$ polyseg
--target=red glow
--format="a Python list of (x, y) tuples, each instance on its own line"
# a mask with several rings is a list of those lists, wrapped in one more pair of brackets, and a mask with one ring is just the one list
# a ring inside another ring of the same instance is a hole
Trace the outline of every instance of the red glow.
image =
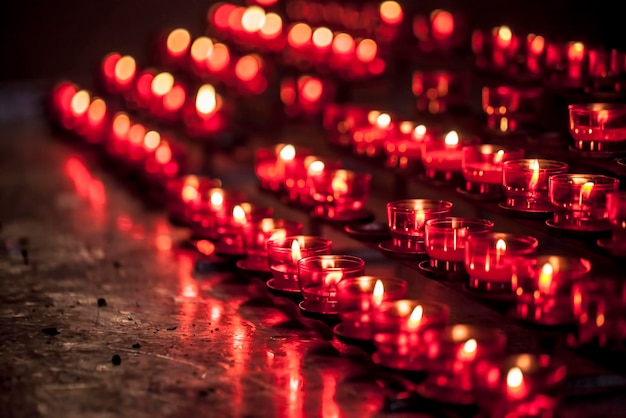
[(529, 33), (528, 38), (529, 46), (529, 50), (532, 54), (536, 55), (540, 55), (544, 50), (545, 46), (545, 40), (543, 36), (534, 35)]
[(118, 112), (113, 119), (112, 128), (114, 135), (118, 138), (125, 138), (129, 131), (130, 127), (130, 120), (127, 114), (122, 112)]
[(383, 22), (390, 25), (396, 25), (402, 22), (403, 16), (403, 12), (400, 4), (395, 1), (385, 1), (380, 4), (379, 9), (380, 17)]
[(90, 97), (89, 93), (85, 90), (80, 90), (74, 94), (70, 102), (71, 110), (74, 116), (79, 116), (84, 114), (87, 110), (89, 106), (90, 102)]
[(511, 29), (507, 26), (502, 26), (495, 28), (496, 36), (496, 43), (500, 48), (507, 49), (512, 45), (513, 35)]
[(271, 6), (277, 3), (278, 0), (255, 0), (256, 3), (264, 7)]
[(259, 56), (255, 55), (247, 55), (240, 58), (235, 66), (235, 73), (238, 78), (243, 81), (248, 81), (252, 80), (257, 77), (260, 71), (261, 64), (261, 60)]
[(213, 47), (212, 51), (207, 59), (207, 68), (211, 71), (215, 72), (219, 72), (225, 69), (229, 65), (230, 61), (230, 53), (226, 45), (221, 43), (216, 43)]
[(228, 20), (228, 25), (233, 32), (240, 32), (244, 30), (242, 23), (242, 19), (246, 9), (243, 7), (237, 7), (229, 13)]
[(370, 39), (364, 39), (359, 42), (356, 51), (356, 55), (359, 60), (364, 63), (373, 61), (375, 59), (377, 52), (377, 45), (375, 41)]
[(260, 29), (260, 34), (262, 38), (267, 39), (275, 39), (281, 34), (283, 25), (281, 17), (275, 13), (269, 13), (265, 15), (265, 20), (263, 24)]
[(98, 98), (94, 98), (89, 107), (87, 111), (87, 116), (89, 121), (92, 125), (96, 125), (101, 123), (104, 119), (106, 114), (106, 103), (102, 99)]
[(304, 23), (297, 23), (289, 29), (288, 38), (289, 45), (295, 48), (301, 47), (305, 45), (310, 42), (312, 35), (312, 31), (310, 26)]
[(215, 252), (215, 248), (214, 244), (209, 241), (205, 240), (201, 240), (196, 243), (196, 247), (199, 252), (204, 255), (211, 255)]
[(122, 85), (127, 84), (134, 78), (136, 71), (136, 63), (133, 57), (127, 55), (122, 57), (116, 62), (114, 70), (114, 76), (117, 82)]
[(319, 27), (313, 31), (312, 36), (312, 41), (315, 46), (319, 48), (325, 48), (331, 45), (333, 38), (333, 33), (329, 28), (325, 27)]
[(385, 61), (381, 58), (377, 56), (368, 66), (369, 72), (374, 75), (378, 75), (382, 74), (385, 70), (386, 69), (386, 65)]
[(95, 207), (101, 207), (106, 204), (106, 191), (102, 182), (98, 179), (93, 177), (90, 171), (83, 162), (83, 161), (76, 157), (69, 157), (64, 164), (64, 172), (72, 182), (78, 194), (83, 197), (89, 200), (90, 204)]
[(159, 145), (161, 141), (161, 137), (159, 133), (155, 131), (149, 131), (145, 133), (144, 140), (143, 139), (144, 148), (148, 151), (152, 151), (156, 149)]
[(171, 161), (172, 157), (172, 152), (170, 147), (168, 143), (164, 141), (162, 141), (160, 145), (158, 147), (155, 152), (155, 160), (161, 164), (166, 164)]
[(355, 42), (353, 38), (349, 34), (345, 33), (340, 33), (335, 36), (333, 41), (332, 50), (337, 54), (346, 55), (353, 54), (355, 47)]
[(142, 143), (144, 137), (146, 132), (146, 130), (142, 124), (136, 123), (131, 126), (128, 132), (128, 137), (130, 141), (131, 142), (138, 145)]
[(210, 38), (202, 36), (196, 39), (193, 43), (191, 47), (190, 52), (191, 57), (196, 63), (200, 63), (204, 62), (211, 53), (213, 48), (213, 43)]
[(323, 86), (322, 82), (318, 78), (312, 77), (304, 77), (299, 80), (301, 98), (309, 102), (314, 102), (318, 101), (321, 97), (323, 92)]
[(136, 88), (139, 95), (140, 96), (145, 99), (150, 97), (151, 93), (151, 87), (154, 76), (151, 72), (145, 72), (139, 76), (136, 82)]
[(186, 54), (191, 42), (191, 37), (188, 31), (182, 28), (178, 28), (173, 30), (167, 37), (166, 45), (168, 54), (173, 57), (179, 57)]
[(118, 61), (122, 56), (118, 53), (113, 52), (105, 56), (102, 63), (102, 70), (104, 75), (106, 79), (113, 79), (115, 75), (115, 67)]
[(242, 16), (241, 21), (242, 28), (249, 33), (255, 33), (259, 31), (263, 25), (265, 20), (265, 11), (261, 7), (257, 6), (251, 6), (246, 8)]
[(281, 100), (284, 104), (289, 106), (294, 104), (296, 99), (296, 90), (293, 84), (292, 80), (288, 80), (281, 83), (280, 94)]
[(152, 93), (156, 96), (163, 96), (170, 92), (174, 84), (174, 77), (169, 72), (163, 72), (156, 75), (153, 79), (151, 85), (151, 89)]
[(451, 36), (454, 30), (454, 18), (452, 14), (446, 11), (442, 10), (435, 10), (431, 15), (432, 34), (435, 39), (439, 40), (443, 40)]
[(229, 17), (232, 11), (235, 10), (236, 6), (232, 4), (228, 3), (218, 3), (209, 9), (209, 16), (213, 15), (211, 20), (216, 29), (223, 30), (227, 30), (229, 27)]
[(184, 89), (181, 85), (177, 84), (172, 87), (172, 89), (163, 97), (163, 105), (165, 109), (171, 112), (174, 112), (182, 108), (186, 98), (186, 93)]
[(77, 88), (72, 84), (68, 82), (63, 82), (58, 85), (55, 90), (54, 97), (55, 107), (62, 112), (67, 112), (71, 110), (71, 105), (72, 99), (77, 92)]
[(584, 57), (585, 49), (585, 47), (583, 43), (579, 42), (574, 42), (569, 44), (567, 52), (568, 57), (570, 61), (582, 61)]

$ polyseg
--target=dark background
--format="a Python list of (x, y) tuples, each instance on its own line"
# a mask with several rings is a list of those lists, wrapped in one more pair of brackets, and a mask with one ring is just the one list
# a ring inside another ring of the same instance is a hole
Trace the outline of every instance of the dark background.
[[(180, 26), (188, 28), (194, 37), (204, 32), (206, 12), (213, 1), (198, 0), (0, 0), (0, 81), (52, 80), (64, 77), (78, 77), (90, 72), (108, 52), (115, 51), (133, 55), (142, 65), (147, 63), (150, 42), (160, 30)], [(538, 33), (555, 40), (580, 41), (626, 49), (626, 37), (623, 33), (619, 1), (612, 7), (612, 2), (551, 0), (444, 0), (440, 1), (418, 0), (403, 0), (403, 4), (412, 5), (419, 4), (419, 8), (426, 11), (442, 8), (465, 15), (470, 28), (486, 28), (503, 24), (509, 25), (517, 34)]]

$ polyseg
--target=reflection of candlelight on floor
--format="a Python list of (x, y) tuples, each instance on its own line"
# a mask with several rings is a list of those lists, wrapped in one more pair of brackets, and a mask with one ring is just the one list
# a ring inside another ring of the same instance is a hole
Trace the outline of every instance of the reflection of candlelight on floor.
[(326, 369), (321, 372), (322, 378), (321, 413), (321, 418), (340, 418), (340, 409), (335, 400), (337, 385), (337, 378), (338, 380), (337, 372), (331, 369)]

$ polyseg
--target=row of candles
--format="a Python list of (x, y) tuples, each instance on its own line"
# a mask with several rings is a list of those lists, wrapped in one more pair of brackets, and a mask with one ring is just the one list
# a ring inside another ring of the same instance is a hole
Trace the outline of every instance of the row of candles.
[[(275, 294), (296, 300), (304, 314), (338, 323), (334, 328), (337, 336), (349, 343), (375, 345), (373, 360), (382, 366), (401, 371), (425, 371), (429, 377), (416, 389), (422, 396), (455, 404), (478, 403), (488, 409), (551, 408), (557, 404), (552, 395), (565, 377), (565, 366), (546, 355), (521, 354), (505, 357), (506, 336), (502, 331), (483, 327), (448, 323), (449, 307), (437, 303), (408, 299), (408, 282), (396, 278), (365, 275), (365, 262), (361, 257), (333, 253), (331, 241), (320, 236), (304, 235), (302, 222), (272, 217), (272, 207), (252, 204), (243, 195), (221, 188), (218, 180), (190, 175), (167, 182), (169, 215), (190, 227), (198, 248), (203, 254), (234, 258), (239, 269), (253, 276), (265, 279), (267, 288)], [(506, 269), (520, 268), (520, 287), (530, 294), (524, 304), (543, 306), (544, 299), (559, 300), (558, 306), (562, 309), (567, 288), (589, 271), (590, 265), (584, 260), (556, 256), (528, 257), (537, 244), (533, 238), (486, 232), (494, 227), (489, 221), (446, 217), (443, 210), (436, 218), (427, 212), (424, 230), (433, 243), (441, 238), (428, 233), (431, 227), (440, 229), (443, 222), (460, 222), (456, 241), (460, 245), (473, 239), (483, 239), (492, 248), (494, 239), (510, 244), (509, 250), (497, 246), (499, 252), (492, 261), (494, 276), (506, 276)], [(480, 226), (466, 233), (465, 227), (473, 222)], [(447, 249), (433, 245), (433, 256)], [(486, 255), (486, 266), (482, 269), (489, 273), (489, 255)], [(515, 257), (524, 255), (532, 267)], [(404, 200), (389, 205), (410, 203)], [(526, 244), (530, 252), (520, 249)], [(449, 209), (452, 205), (438, 202)]]

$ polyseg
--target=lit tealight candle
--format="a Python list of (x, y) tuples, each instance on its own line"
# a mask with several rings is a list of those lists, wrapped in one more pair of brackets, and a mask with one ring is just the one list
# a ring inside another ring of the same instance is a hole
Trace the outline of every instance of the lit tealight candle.
[(478, 138), (471, 138), (467, 137), (462, 139), (456, 131), (452, 130), (447, 133), (443, 138), (444, 139), (425, 141), (422, 146), (422, 162), (426, 171), (427, 178), (431, 180), (442, 180), (446, 182), (452, 182), (454, 177), (461, 177), (462, 169), (463, 152), (462, 150), (464, 146), (474, 144), (478, 142)]

